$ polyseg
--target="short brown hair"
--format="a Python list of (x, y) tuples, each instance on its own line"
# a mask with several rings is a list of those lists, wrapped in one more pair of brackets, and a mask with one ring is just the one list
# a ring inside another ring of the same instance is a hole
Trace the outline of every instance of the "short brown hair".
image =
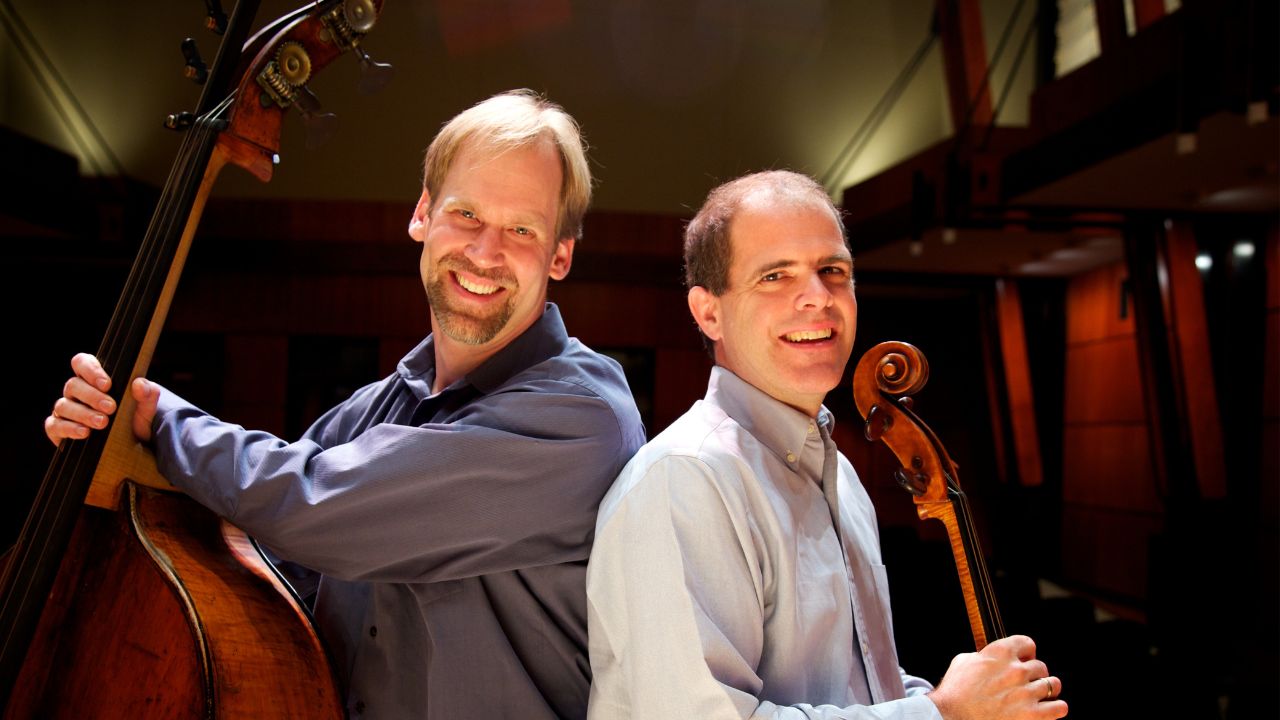
[(841, 211), (836, 207), (823, 187), (806, 175), (784, 170), (773, 170), (746, 175), (722, 184), (712, 190), (701, 208), (685, 229), (683, 252), (686, 288), (700, 286), (719, 297), (728, 287), (732, 251), (730, 233), (733, 218), (748, 198), (761, 196), (786, 204), (816, 204), (830, 209), (847, 244)]
[(545, 138), (556, 144), (562, 164), (562, 180), (559, 197), (556, 239), (581, 238), (583, 217), (591, 200), (592, 180), (586, 156), (586, 147), (578, 124), (563, 108), (530, 90), (520, 89), (499, 94), (481, 102), (456, 116), (444, 125), (427, 150), (424, 162), (424, 186), (434, 202), (455, 158), (463, 146), (472, 141), (495, 154), (527, 146)]

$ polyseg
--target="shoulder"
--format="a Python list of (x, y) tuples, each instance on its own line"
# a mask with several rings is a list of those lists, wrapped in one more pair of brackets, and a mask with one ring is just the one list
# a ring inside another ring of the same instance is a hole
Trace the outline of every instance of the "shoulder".
[(524, 400), (548, 407), (566, 400), (580, 413), (584, 406), (594, 407), (595, 412), (579, 417), (582, 421), (596, 423), (610, 417), (620, 433), (631, 445), (632, 452), (643, 442), (644, 432), (637, 407), (621, 365), (614, 359), (593, 350), (574, 338), (569, 338), (562, 351), (526, 369), (514, 376), (498, 390), (498, 396), (513, 393), (535, 393)]
[(671, 425), (639, 450), (623, 469), (601, 506), (600, 520), (603, 524), (621, 504), (644, 497), (660, 497), (665, 502), (688, 501), (698, 506), (710, 502), (740, 511), (744, 509), (750, 473), (743, 459), (753, 439), (719, 408), (700, 400)]

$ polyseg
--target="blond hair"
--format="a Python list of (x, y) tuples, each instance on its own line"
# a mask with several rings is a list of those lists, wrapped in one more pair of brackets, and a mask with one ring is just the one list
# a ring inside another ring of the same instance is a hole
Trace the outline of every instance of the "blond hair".
[(424, 161), (424, 186), (434, 201), (457, 155), (470, 142), (495, 155), (532, 144), (544, 138), (554, 142), (561, 160), (562, 178), (559, 197), (556, 239), (581, 239), (583, 218), (591, 199), (592, 181), (586, 155), (586, 148), (577, 122), (559, 106), (531, 90), (521, 89), (499, 94), (477, 104), (447, 122), (429, 146)]

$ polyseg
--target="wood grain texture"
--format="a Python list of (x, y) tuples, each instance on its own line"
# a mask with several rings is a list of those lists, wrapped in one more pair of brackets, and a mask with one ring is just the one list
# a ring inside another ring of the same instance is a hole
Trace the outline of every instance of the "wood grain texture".
[(219, 520), (186, 497), (129, 485), (128, 512), (113, 513), (86, 506), (45, 613), (5, 718), (217, 718), (342, 718), (344, 712), (321, 646), (304, 613), (242, 533)]

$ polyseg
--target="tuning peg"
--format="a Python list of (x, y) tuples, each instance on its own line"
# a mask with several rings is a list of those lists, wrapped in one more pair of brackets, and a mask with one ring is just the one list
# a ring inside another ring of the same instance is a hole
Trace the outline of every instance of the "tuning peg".
[(195, 116), (193, 113), (186, 111), (167, 115), (163, 123), (166, 128), (179, 131), (185, 130), (194, 124)]
[(925, 493), (928, 486), (928, 480), (927, 476), (919, 472), (910, 471), (905, 468), (898, 468), (893, 473), (895, 480), (899, 486), (910, 493), (915, 496), (920, 496)]
[(867, 415), (864, 430), (864, 436), (868, 441), (873, 442), (879, 439), (888, 430), (892, 427), (892, 416), (882, 410), (878, 404), (873, 404)]
[(228, 23), (228, 17), (221, 7), (220, 0), (205, 0), (207, 10), (206, 27), (217, 35), (223, 35), (227, 29)]
[(181, 42), (181, 51), (186, 61), (183, 75), (199, 84), (204, 84), (208, 76), (208, 68), (201, 56), (193, 38), (188, 37)]
[(395, 74), (395, 68), (387, 63), (380, 63), (373, 60), (363, 48), (357, 45), (354, 49), (361, 65), (361, 73), (357, 88), (361, 94), (368, 95), (376, 93), (388, 84)]
[(336, 131), (338, 122), (335, 114), (323, 111), (318, 99), (306, 86), (298, 87), (294, 100), (294, 104), (301, 114), (305, 129), (307, 149), (314, 149), (326, 143)]

